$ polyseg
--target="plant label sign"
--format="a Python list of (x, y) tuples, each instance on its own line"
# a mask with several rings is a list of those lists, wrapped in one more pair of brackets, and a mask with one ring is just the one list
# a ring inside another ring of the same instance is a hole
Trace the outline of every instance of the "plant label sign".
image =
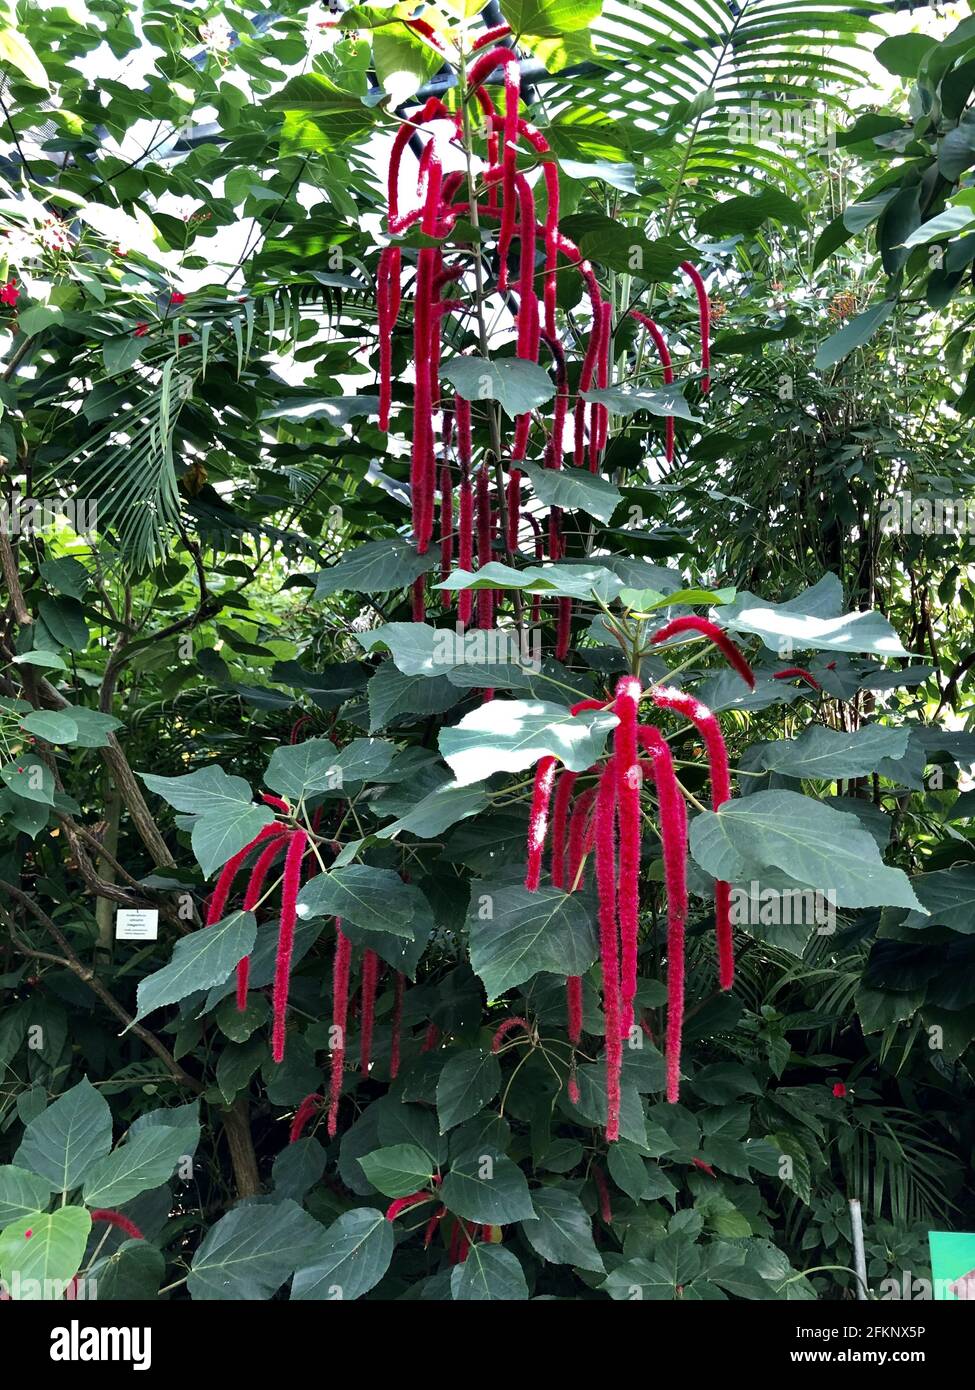
[(950, 1301), (975, 1300), (975, 1234), (959, 1232), (942, 1232), (930, 1231), (929, 1239), (935, 1300)]
[(157, 909), (118, 909), (116, 916), (116, 939), (140, 941), (147, 940), (157, 940), (159, 913)]

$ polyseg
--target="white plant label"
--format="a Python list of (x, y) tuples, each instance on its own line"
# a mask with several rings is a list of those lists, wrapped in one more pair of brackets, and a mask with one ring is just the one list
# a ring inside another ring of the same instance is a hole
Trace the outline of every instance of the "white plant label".
[(155, 909), (119, 909), (116, 914), (116, 940), (157, 940), (159, 912)]

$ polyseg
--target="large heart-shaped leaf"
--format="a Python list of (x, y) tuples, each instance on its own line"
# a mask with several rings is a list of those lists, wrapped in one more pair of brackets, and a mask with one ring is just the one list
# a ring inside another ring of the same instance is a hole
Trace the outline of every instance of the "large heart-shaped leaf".
[(453, 1127), (478, 1114), (497, 1093), (501, 1084), (501, 1070), (496, 1056), (491, 1052), (468, 1049), (448, 1058), (437, 1082), (436, 1099), (440, 1133), (444, 1133)]
[(456, 1301), (523, 1301), (529, 1299), (529, 1291), (522, 1266), (513, 1252), (501, 1246), (482, 1242), (471, 1246), (465, 1261), (451, 1270), (451, 1297)]
[(386, 1220), (382, 1212), (372, 1208), (358, 1208), (345, 1213), (318, 1238), (312, 1251), (301, 1263), (292, 1285), (291, 1299), (300, 1301), (327, 1300), (353, 1301), (368, 1292), (380, 1281), (388, 1269), (394, 1246), (394, 1224)]
[(556, 391), (548, 373), (536, 363), (524, 360), (502, 358), (494, 361), (472, 356), (459, 356), (452, 359), (441, 368), (441, 373), (464, 399), (471, 401), (497, 400), (511, 418), (526, 413), (550, 400)]
[(417, 906), (407, 886), (396, 871), (365, 865), (350, 865), (317, 876), (303, 887), (298, 897), (298, 913), (300, 917), (335, 916), (354, 924), (364, 931), (385, 932), (412, 939), (414, 934), (411, 924)]
[(50, 1213), (37, 1212), (8, 1225), (0, 1236), (0, 1273), (13, 1298), (25, 1300), (51, 1300), (63, 1297), (65, 1288), (81, 1266), (91, 1225), (90, 1213), (82, 1207), (63, 1206)]
[(112, 1139), (112, 1116), (108, 1103), (86, 1077), (56, 1100), (27, 1125), (20, 1145), (14, 1157), (14, 1164), (48, 1180), (53, 1191), (67, 1192), (78, 1186), (96, 1162), (110, 1151)]
[(294, 1271), (310, 1259), (322, 1237), (321, 1226), (291, 1199), (273, 1205), (243, 1206), (230, 1211), (211, 1228), (193, 1257), (187, 1284), (191, 1298), (205, 1300), (263, 1300), (271, 1298)]
[(530, 1219), (535, 1212), (526, 1180), (520, 1168), (505, 1156), (486, 1153), (465, 1157), (454, 1164), (441, 1185), (440, 1194), (443, 1202), (453, 1214), (467, 1221), (495, 1225)]
[(411, 1144), (399, 1144), (378, 1149), (360, 1158), (360, 1165), (370, 1183), (380, 1192), (392, 1198), (406, 1196), (430, 1186), (433, 1174), (430, 1157), (425, 1151)]
[(196, 991), (211, 988), (227, 980), (239, 961), (253, 949), (257, 931), (255, 915), (249, 912), (235, 912), (220, 922), (189, 934), (176, 943), (170, 964), (147, 976), (140, 982), (137, 992), (138, 1011), (136, 1017), (141, 1018), (159, 1007), (178, 1002)]
[(169, 1179), (176, 1164), (186, 1151), (186, 1130), (156, 1125), (136, 1134), (110, 1154), (96, 1162), (86, 1174), (83, 1193), (85, 1202), (91, 1207), (118, 1207), (142, 1192), (157, 1187)]
[(794, 792), (774, 789), (725, 803), (718, 812), (702, 812), (691, 823), (690, 844), (695, 861), (715, 878), (737, 883), (760, 877), (760, 869), (780, 869), (797, 882), (833, 895), (836, 905), (855, 907), (891, 905), (923, 910), (903, 871), (883, 865), (875, 839), (864, 829), (859, 819)]
[(471, 967), (480, 976), (489, 997), (495, 997), (543, 972), (580, 976), (595, 962), (597, 948), (596, 933), (590, 914), (579, 894), (569, 894), (546, 885), (531, 893), (520, 883), (473, 882), (468, 924)]
[(580, 772), (589, 768), (602, 754), (607, 736), (618, 721), (614, 714), (598, 711), (583, 711), (574, 716), (567, 707), (540, 700), (507, 700), (495, 699), (466, 714), (455, 726), (441, 730), (439, 742), (441, 752), (454, 773), (458, 786), (480, 781), (498, 771), (517, 772), (532, 766), (544, 755), (554, 755), (570, 770)]
[(600, 1273), (604, 1272), (604, 1263), (594, 1244), (591, 1220), (578, 1197), (564, 1188), (546, 1185), (533, 1191), (532, 1199), (536, 1215), (535, 1220), (523, 1221), (522, 1230), (529, 1243), (543, 1259), (555, 1263), (566, 1264)]

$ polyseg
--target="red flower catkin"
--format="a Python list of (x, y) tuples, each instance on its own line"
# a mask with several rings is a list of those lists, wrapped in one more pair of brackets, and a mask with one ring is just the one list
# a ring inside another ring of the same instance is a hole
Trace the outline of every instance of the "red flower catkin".
[(568, 845), (568, 870), (566, 884), (567, 891), (574, 892), (583, 887), (583, 878), (582, 871), (585, 858), (591, 852), (595, 842), (595, 819), (590, 819), (590, 815), (597, 796), (597, 787), (585, 789), (576, 799), (569, 824)]
[(301, 1138), (305, 1129), (319, 1107), (323, 1102), (323, 1097), (317, 1093), (312, 1093), (304, 1098), (296, 1110), (289, 1132), (289, 1144), (293, 1144)]
[(492, 1053), (498, 1053), (505, 1038), (511, 1032), (518, 1028), (523, 1029), (531, 1038), (531, 1029), (527, 1020), (519, 1016), (513, 1016), (503, 1021), (493, 1035), (491, 1047)]
[[(704, 740), (708, 756), (712, 790), (712, 809), (716, 811), (731, 798), (731, 781), (727, 750), (718, 720), (710, 709), (687, 693), (671, 688), (661, 687), (653, 691), (654, 704), (681, 714), (692, 722)], [(730, 884), (723, 881), (715, 881), (715, 920), (718, 961), (719, 984), (722, 990), (730, 990), (734, 982), (734, 951), (731, 918)]]
[(233, 883), (237, 873), (255, 847), (270, 838), (284, 834), (287, 827), (274, 823), (264, 827), (252, 841), (236, 854), (223, 866), (208, 905), (205, 922), (206, 926), (214, 925), (222, 919)]
[(535, 775), (528, 830), (528, 854), (525, 887), (530, 891), (535, 892), (539, 885), (542, 858), (547, 831), (549, 807), (557, 769), (557, 759), (553, 756), (545, 756), (539, 760)]
[(605, 767), (599, 781), (596, 811), (596, 873), (599, 907), (599, 931), (605, 1025), (605, 1044), (607, 1119), (605, 1133), (606, 1142), (616, 1142), (619, 1137), (620, 1115), (620, 1082), (622, 1062), (622, 1046), (620, 1030), (620, 994), (617, 907), (617, 872), (615, 822), (617, 779), (612, 756)]
[[(608, 300), (603, 302), (600, 308), (599, 331), (596, 365), (596, 384), (598, 389), (605, 390), (608, 386), (610, 357), (612, 346), (612, 303)], [(593, 404), (591, 409), (589, 451), (589, 468), (594, 475), (598, 470), (608, 431), (608, 408), (601, 404)]]
[(698, 302), (703, 377), (701, 385), (702, 395), (710, 392), (711, 380), (709, 373), (710, 363), (710, 302), (702, 276), (696, 267), (691, 262), (683, 261), (680, 267), (692, 282)]
[(475, 92), (498, 66), (504, 64), (505, 110), (501, 162), (503, 174), (501, 221), (498, 245), (499, 267), (498, 288), (503, 294), (508, 288), (507, 258), (516, 223), (516, 192), (518, 109), (520, 82), (520, 61), (513, 49), (497, 47), (481, 54), (470, 70), (469, 89)]
[(597, 1165), (592, 1165), (592, 1174), (598, 1195), (600, 1216), (606, 1224), (611, 1224), (613, 1219), (609, 1191), (601, 1168)]
[(453, 557), (454, 528), (453, 523), (453, 487), (450, 466), (446, 462), (441, 466), (440, 477), (441, 505), (440, 514), (441, 579), (446, 580), (451, 572)]
[(441, 1030), (437, 1024), (430, 1022), (426, 1030), (421, 1048), (421, 1054), (429, 1052), (437, 1047), (441, 1038)]
[(109, 1209), (95, 1209), (90, 1211), (91, 1222), (108, 1224), (122, 1231), (131, 1239), (144, 1240), (145, 1236), (137, 1225), (122, 1213)]
[(511, 27), (507, 24), (503, 23), (490, 28), (475, 39), (471, 46), (471, 51), (475, 52), (511, 34)]
[[(490, 474), (485, 460), (478, 470), (476, 485), (477, 526), (478, 544), (478, 565), (479, 569), (490, 563), (492, 555), (492, 538), (493, 520), (490, 495)], [(483, 629), (489, 629), (493, 626), (494, 616), (494, 604), (493, 591), (489, 589), (477, 590), (478, 626)]]
[(730, 664), (753, 690), (755, 686), (755, 677), (750, 666), (740, 650), (721, 629), (707, 619), (693, 615), (689, 615), (673, 619), (655, 632), (650, 641), (655, 644), (687, 632), (694, 632), (707, 638), (716, 646)]
[(567, 1028), (569, 1040), (574, 1046), (579, 1043), (582, 1032), (582, 1007), (583, 1003), (582, 988), (582, 979), (578, 976), (568, 976), (566, 984), (567, 1018)]
[(302, 863), (308, 840), (307, 832), (298, 829), (291, 832), (284, 867), (280, 924), (274, 976), (273, 999), (272, 1055), (275, 1062), (283, 1062), (285, 1048), (286, 1018), (297, 903)]
[[(655, 346), (663, 369), (663, 380), (665, 385), (671, 385), (674, 380), (672, 361), (668, 346), (661, 330), (655, 322), (638, 310), (634, 309), (629, 312), (646, 330)], [(666, 420), (666, 431), (665, 454), (667, 463), (674, 461), (675, 421), (673, 415), (667, 415)]]
[(405, 976), (400, 972), (396, 972), (394, 988), (394, 1006), (392, 1024), (390, 1063), (390, 1079), (394, 1080), (398, 1074), (401, 1057), (401, 1040), (403, 1007), (405, 984)]
[(392, 394), (392, 378), (391, 373), (393, 329), (398, 315), (400, 299), (401, 252), (399, 246), (387, 246), (381, 251), (377, 276), (377, 303), (380, 371), (379, 394), (379, 427), (383, 432), (388, 431)]
[(637, 984), (639, 914), (639, 879), (641, 836), (640, 794), (642, 781), (637, 744), (638, 706), (642, 688), (638, 677), (626, 676), (617, 683), (614, 711), (619, 720), (614, 736), (614, 763), (616, 770), (619, 831), (619, 923), (622, 953), (621, 966), (621, 1036), (626, 1037), (633, 1025), (634, 1003)]
[(567, 834), (571, 801), (578, 774), (563, 770), (558, 777), (553, 804), (550, 871), (553, 887), (561, 888), (565, 887), (565, 869), (567, 846)]
[(334, 1138), (337, 1131), (337, 1120), (345, 1060), (351, 954), (351, 942), (341, 930), (341, 921), (336, 919), (336, 943), (333, 967), (333, 1009), (332, 1036), (330, 1040), (331, 1056), (330, 1095), (327, 1127), (329, 1138)]
[(428, 1191), (419, 1191), (412, 1194), (395, 1199), (386, 1210), (386, 1220), (393, 1221), (402, 1212), (416, 1205), (433, 1200), (434, 1194)]
[(575, 1105), (579, 1104), (581, 1098), (581, 1094), (576, 1073), (572, 1071), (569, 1076), (567, 1089), (570, 1102)]
[(685, 925), (687, 912), (686, 857), (687, 828), (685, 803), (676, 779), (669, 747), (659, 731), (651, 726), (639, 726), (638, 733), (639, 741), (649, 754), (649, 767), (655, 780), (660, 811), (660, 828), (668, 902), (667, 973), (668, 1007), (665, 1051), (668, 1101), (675, 1104), (678, 1100), (684, 1003), (684, 974)]
[[(285, 843), (285, 836), (280, 835), (273, 838), (260, 854), (254, 865), (246, 888), (242, 906), (244, 911), (254, 911), (261, 898), (268, 873)], [(239, 1012), (246, 1012), (249, 981), (250, 955), (244, 957), (238, 962), (236, 974), (236, 1005)]]
[(779, 680), (798, 678), (802, 679), (812, 687), (817, 690), (822, 689), (821, 685), (813, 675), (809, 671), (804, 668), (798, 667), (789, 667), (772, 674), (772, 679)]
[(367, 1076), (370, 1068), (379, 960), (377, 954), (368, 948), (364, 953), (362, 964), (362, 1003), (360, 1049), (360, 1071)]

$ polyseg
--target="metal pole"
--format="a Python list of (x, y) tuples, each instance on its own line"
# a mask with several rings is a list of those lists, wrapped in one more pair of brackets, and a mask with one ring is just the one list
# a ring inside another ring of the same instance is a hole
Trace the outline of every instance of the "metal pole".
[(849, 1199), (855, 1268), (857, 1276), (857, 1296), (859, 1301), (867, 1301), (869, 1296), (867, 1282), (867, 1274), (863, 1233), (861, 1206), (859, 1199)]

